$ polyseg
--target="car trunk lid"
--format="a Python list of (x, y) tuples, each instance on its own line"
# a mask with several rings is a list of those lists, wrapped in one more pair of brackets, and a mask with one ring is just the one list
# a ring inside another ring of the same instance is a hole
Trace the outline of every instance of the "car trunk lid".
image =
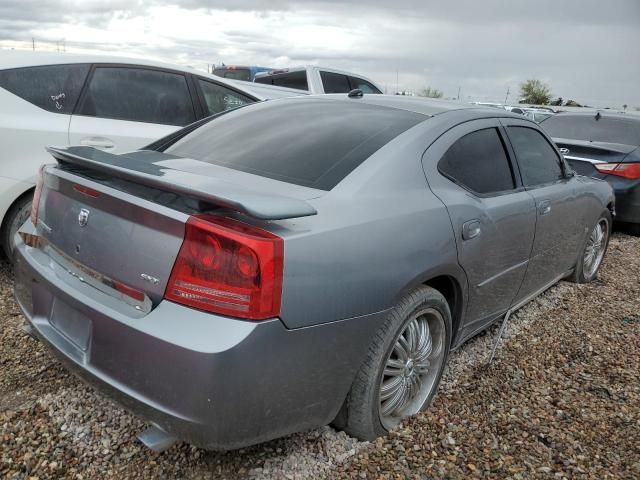
[[(70, 147), (66, 149), (49, 149), (59, 164), (45, 168), (41, 197), (38, 208), (37, 232), (52, 259), (63, 267), (71, 276), (129, 304), (138, 310), (149, 311), (163, 298), (172, 269), (184, 238), (186, 222), (192, 214), (212, 211), (224, 215), (238, 212), (263, 221), (316, 214), (315, 209), (302, 198), (315, 196), (315, 190), (304, 187), (295, 188), (291, 195), (285, 196), (274, 193), (273, 180), (269, 180), (253, 189), (241, 185), (240, 178), (221, 180), (223, 167), (203, 165), (196, 161), (174, 157), (156, 152), (141, 152), (120, 156), (82, 147)], [(249, 175), (243, 173), (246, 184)]]
[(578, 174), (602, 179), (608, 176), (598, 171), (595, 165), (602, 163), (619, 163), (624, 161), (637, 147), (633, 146), (602, 142), (594, 142), (578, 140), (558, 138), (553, 138), (554, 141), (565, 158)]

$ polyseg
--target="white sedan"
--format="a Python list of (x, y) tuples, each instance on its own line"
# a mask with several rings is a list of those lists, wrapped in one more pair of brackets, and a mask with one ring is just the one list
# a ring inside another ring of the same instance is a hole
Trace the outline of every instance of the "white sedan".
[(36, 175), (40, 165), (51, 160), (44, 146), (74, 144), (90, 146), (112, 152), (120, 152), (138, 149), (194, 121), (244, 104), (267, 99), (304, 94), (298, 90), (254, 84), (238, 83), (189, 68), (130, 58), (11, 51), (0, 53), (0, 142), (2, 149), (0, 156), (0, 243), (9, 258), (13, 255), (13, 235), (29, 215)]

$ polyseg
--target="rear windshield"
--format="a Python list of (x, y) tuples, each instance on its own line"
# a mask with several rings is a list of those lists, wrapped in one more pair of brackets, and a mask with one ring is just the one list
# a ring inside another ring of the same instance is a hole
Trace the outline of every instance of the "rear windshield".
[(559, 114), (550, 117), (542, 122), (541, 125), (551, 137), (622, 144), (629, 145), (640, 145), (640, 119), (635, 121), (631, 119), (615, 118), (603, 116), (596, 120), (595, 115), (565, 115)]
[(265, 75), (265, 76), (255, 78), (254, 82), (258, 83), (267, 84), (283, 87), (302, 90), (309, 90), (306, 71), (302, 70), (303, 71), (298, 71), (286, 73)]
[(402, 110), (351, 101), (316, 99), (289, 99), (265, 102), (251, 105), (226, 113), (190, 133), (167, 149), (166, 153), (198, 160), (294, 184), (325, 190), (331, 189), (376, 151), (403, 132), (427, 118), (423, 115)]

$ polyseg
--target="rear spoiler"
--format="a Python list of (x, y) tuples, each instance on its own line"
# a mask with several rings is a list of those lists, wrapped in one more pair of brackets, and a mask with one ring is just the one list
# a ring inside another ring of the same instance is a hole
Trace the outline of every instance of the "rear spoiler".
[(304, 200), (272, 194), (258, 192), (226, 181), (164, 167), (153, 162), (177, 158), (170, 155), (153, 151), (138, 151), (126, 154), (112, 154), (91, 147), (76, 146), (67, 148), (49, 147), (45, 148), (59, 163), (76, 165), (104, 173), (112, 177), (130, 181), (161, 190), (178, 193), (254, 217), (265, 220), (275, 220), (317, 215), (316, 209)]

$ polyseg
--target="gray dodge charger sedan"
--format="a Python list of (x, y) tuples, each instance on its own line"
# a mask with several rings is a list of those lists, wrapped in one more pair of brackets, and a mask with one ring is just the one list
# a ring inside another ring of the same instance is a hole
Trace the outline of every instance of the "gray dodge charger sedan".
[(139, 151), (116, 155), (86, 147), (49, 148), (57, 163), (42, 167), (30, 219), (18, 233), (16, 295), (32, 334), (46, 343), (75, 372), (151, 424), (140, 439), (160, 451), (178, 438), (209, 449), (232, 449), (330, 423), (361, 439), (373, 439), (427, 407), (436, 392), (449, 351), (565, 277), (584, 283), (595, 278), (606, 250), (614, 210), (612, 189), (606, 182), (575, 175), (536, 123), (504, 111), (405, 97), (351, 94), (284, 99), (246, 106), (194, 124)]

